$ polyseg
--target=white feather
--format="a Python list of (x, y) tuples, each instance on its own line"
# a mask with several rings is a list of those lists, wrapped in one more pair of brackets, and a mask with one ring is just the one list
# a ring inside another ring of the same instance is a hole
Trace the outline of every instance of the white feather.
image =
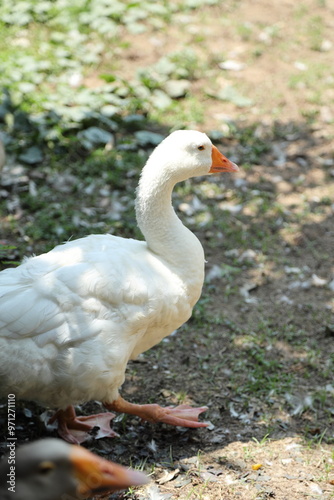
[[(20, 398), (38, 401), (47, 406), (64, 408), (69, 405), (91, 400), (113, 402), (118, 396), (118, 391), (123, 382), (127, 361), (157, 343), (176, 329), (190, 317), (192, 309), (200, 295), (204, 277), (204, 254), (200, 242), (178, 219), (171, 205), (171, 193), (176, 182), (197, 175), (208, 173), (211, 165), (211, 141), (203, 134), (192, 131), (179, 131), (172, 134), (156, 148), (143, 170), (138, 189), (136, 203), (137, 220), (146, 241), (139, 241), (107, 235), (93, 235), (58, 246), (46, 254), (25, 259), (20, 267), (0, 272), (0, 363), (1, 393), (5, 395), (12, 391)], [(206, 150), (197, 149), (203, 145)]]

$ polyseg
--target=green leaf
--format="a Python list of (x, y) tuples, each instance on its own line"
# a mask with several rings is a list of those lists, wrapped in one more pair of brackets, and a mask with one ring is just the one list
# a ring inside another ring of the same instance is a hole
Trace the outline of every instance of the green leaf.
[(155, 108), (162, 109), (160, 110), (166, 109), (172, 104), (172, 100), (171, 99), (164, 91), (160, 90), (155, 90), (152, 94), (150, 101)]
[(160, 134), (148, 131), (141, 130), (143, 131), (138, 131), (134, 134), (138, 143), (142, 146), (146, 146), (150, 145), (157, 146), (164, 138), (164, 136)]
[(180, 98), (185, 96), (187, 93), (190, 87), (190, 82), (187, 80), (182, 79), (180, 80), (169, 80), (165, 83), (164, 88), (164, 89), (169, 96), (174, 99)]
[(240, 94), (238, 90), (231, 86), (227, 86), (218, 92), (213, 94), (213, 97), (217, 98), (223, 101), (227, 101), (232, 103), (239, 107), (248, 107), (250, 106), (254, 103), (251, 99)]
[(28, 164), (34, 164), (39, 163), (43, 160), (43, 156), (42, 151), (39, 147), (35, 146), (33, 146), (29, 148), (22, 154), (19, 157), (20, 160)]
[(88, 149), (92, 149), (96, 146), (105, 145), (113, 141), (113, 135), (105, 130), (98, 127), (89, 127), (89, 128), (78, 133), (77, 136), (80, 140), (83, 145)]

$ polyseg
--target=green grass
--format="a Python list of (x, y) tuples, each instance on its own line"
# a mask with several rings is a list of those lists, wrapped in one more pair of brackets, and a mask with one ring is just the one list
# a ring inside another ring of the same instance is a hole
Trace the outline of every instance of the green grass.
[(313, 16), (309, 21), (307, 27), (307, 31), (309, 40), (310, 48), (316, 51), (321, 51), (322, 43), (324, 38), (325, 20), (320, 16)]
[[(61, 116), (61, 129), (81, 128), (86, 115), (95, 110), (102, 111), (111, 106), (121, 115), (137, 111), (145, 112), (170, 108), (173, 102), (162, 88), (168, 79), (195, 79), (202, 67), (194, 50), (186, 49), (166, 55), (152, 67), (145, 68), (131, 81), (122, 78), (114, 72), (118, 69), (114, 53), (127, 46), (128, 42), (119, 40), (119, 27), (124, 26), (129, 33), (155, 27), (158, 20), (163, 26), (169, 23), (171, 15), (194, 7), (182, 2), (172, 6), (167, 2), (158, 5), (150, 0), (139, 5), (130, 1), (106, 3), (92, 0), (83, 4), (81, 0), (76, 0), (64, 8), (63, 3), (57, 0), (42, 2), (5, 0), (0, 7), (0, 17), (2, 21), (0, 33), (0, 51), (2, 59), (2, 87), (9, 87), (14, 105), (29, 113), (47, 113), (50, 108)], [(91, 89), (81, 84), (81, 79), (91, 75), (106, 79), (106, 85)], [(196, 112), (184, 109), (182, 123), (189, 121), (189, 114)], [(75, 75), (79, 80), (75, 87), (71, 86), (71, 80)], [(199, 4), (213, 3), (202, 0)], [(9, 39), (14, 42), (8, 44)]]

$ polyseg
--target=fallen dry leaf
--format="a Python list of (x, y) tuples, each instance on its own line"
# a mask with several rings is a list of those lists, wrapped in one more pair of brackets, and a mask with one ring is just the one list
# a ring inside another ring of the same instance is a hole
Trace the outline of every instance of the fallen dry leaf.
[(164, 484), (170, 481), (176, 477), (180, 471), (179, 469), (175, 469), (174, 471), (168, 472), (165, 471), (164, 475), (156, 481), (161, 485)]

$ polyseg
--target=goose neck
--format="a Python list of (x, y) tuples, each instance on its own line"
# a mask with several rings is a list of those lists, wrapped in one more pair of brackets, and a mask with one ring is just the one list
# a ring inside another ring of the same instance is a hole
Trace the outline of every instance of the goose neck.
[(199, 241), (193, 233), (185, 227), (177, 216), (172, 206), (172, 193), (175, 183), (167, 179), (162, 182), (145, 182), (145, 178), (142, 177), (138, 187), (136, 202), (136, 215), (138, 225), (144, 236), (149, 249), (166, 260), (181, 268), (188, 269), (189, 265), (198, 267), (199, 263), (204, 263), (204, 256), (203, 249)]
[(177, 236), (182, 224), (176, 215), (172, 206), (171, 201), (173, 186), (170, 182), (152, 182), (149, 184), (142, 179), (138, 187), (136, 202), (136, 215), (138, 225), (143, 234), (150, 249), (159, 253), (158, 247), (166, 245), (170, 240)]

